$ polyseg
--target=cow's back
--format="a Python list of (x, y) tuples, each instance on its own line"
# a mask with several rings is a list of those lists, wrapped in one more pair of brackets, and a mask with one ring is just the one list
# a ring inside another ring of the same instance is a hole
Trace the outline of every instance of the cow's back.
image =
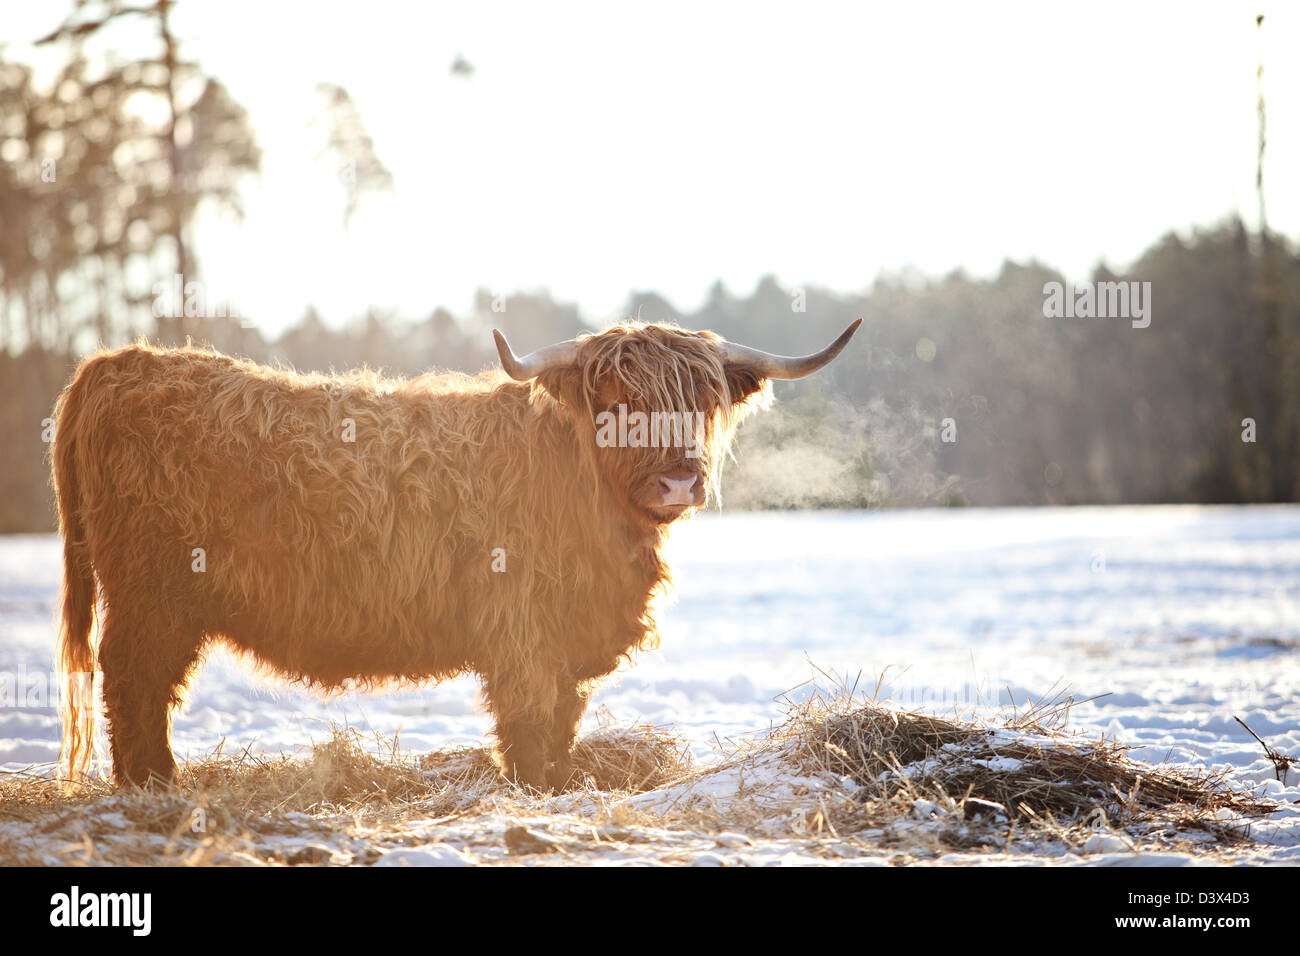
[[(82, 508), (93, 561), (108, 591), (152, 587), (165, 601), (200, 619), (208, 633), (226, 635), (279, 668), (330, 683), (347, 676), (432, 673), (455, 668), (465, 660), (462, 594), (457, 578), (491, 524), (494, 450), (511, 427), (510, 399), (490, 394), (500, 385), (488, 379), (424, 380), (398, 384), (362, 374), (341, 378), (295, 375), (197, 350), (161, 350), (132, 346), (86, 360), (69, 391), (80, 391), (78, 440), (84, 447)], [(526, 389), (515, 387), (514, 404), (526, 405)]]
[(107, 599), (148, 589), (161, 603), (282, 673), (330, 686), (349, 678), (442, 677), (468, 669), (493, 671), (541, 656), (583, 675), (603, 672), (648, 633), (645, 598), (665, 572), (654, 553), (625, 538), (564, 417), (525, 386), (496, 374), (431, 376), (396, 383), (363, 372), (346, 376), (300, 375), (193, 349), (165, 350), (133, 346), (86, 359), (63, 402), (75, 414), (88, 545)]

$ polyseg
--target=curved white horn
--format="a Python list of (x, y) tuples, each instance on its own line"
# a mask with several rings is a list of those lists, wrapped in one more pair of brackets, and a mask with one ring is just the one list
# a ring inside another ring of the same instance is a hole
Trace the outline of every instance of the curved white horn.
[(493, 333), (503, 369), (515, 380), (525, 381), (536, 377), (548, 369), (572, 364), (576, 360), (577, 350), (577, 343), (573, 340), (556, 343), (541, 348), (522, 357), (516, 356), (502, 332), (494, 328)]
[(799, 357), (778, 356), (732, 342), (723, 343), (724, 362), (756, 368), (765, 378), (781, 380), (796, 380), (812, 374), (825, 366), (843, 350), (862, 322), (860, 318), (853, 322), (835, 341), (819, 352)]

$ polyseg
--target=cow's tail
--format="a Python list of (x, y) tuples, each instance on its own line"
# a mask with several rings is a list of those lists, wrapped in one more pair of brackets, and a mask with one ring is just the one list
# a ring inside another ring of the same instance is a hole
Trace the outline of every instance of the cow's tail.
[(59, 625), (58, 666), (66, 685), (62, 703), (63, 737), (60, 764), (66, 768), (69, 785), (88, 770), (93, 755), (96, 712), (94, 701), (94, 676), (96, 656), (92, 635), (97, 599), (97, 589), (89, 552), (82, 511), (84, 504), (81, 495), (81, 463), (78, 459), (78, 437), (83, 387), (79, 375), (59, 399), (55, 414), (56, 421), (53, 451), (53, 472), (63, 545), (64, 571)]

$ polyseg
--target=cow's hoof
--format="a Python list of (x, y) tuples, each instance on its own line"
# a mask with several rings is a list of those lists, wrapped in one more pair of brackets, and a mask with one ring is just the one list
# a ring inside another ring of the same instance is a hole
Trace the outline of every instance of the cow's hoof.
[(167, 770), (141, 770), (131, 773), (115, 774), (115, 784), (118, 789), (135, 789), (150, 793), (163, 793), (173, 788), (176, 781), (176, 773), (174, 768)]
[(537, 794), (545, 794), (551, 792), (545, 776), (542, 772), (530, 774), (518, 772), (517, 767), (513, 773), (502, 772), (500, 776), (502, 781), (520, 788), (527, 792)]
[(548, 782), (551, 789), (557, 793), (564, 792), (582, 787), (583, 775), (574, 769), (571, 765), (566, 763), (562, 766), (558, 764), (549, 769), (548, 776)]

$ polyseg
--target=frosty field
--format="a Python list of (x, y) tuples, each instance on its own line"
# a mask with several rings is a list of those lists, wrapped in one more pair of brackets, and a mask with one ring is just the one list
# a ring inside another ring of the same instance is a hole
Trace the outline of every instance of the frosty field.
[[(1226, 771), (1231, 786), (1265, 796), (1281, 809), (1249, 824), (1246, 841), (1206, 853), (1133, 851), (1125, 836), (1001, 853), (951, 852), (951, 862), (1189, 862), (1218, 859), (1300, 863), (1300, 767), (1280, 783), (1262, 748), (1233, 717), (1239, 717), (1279, 752), (1300, 754), (1300, 507), (1162, 507), (705, 514), (675, 530), (670, 552), (677, 579), (676, 601), (662, 614), (662, 645), (605, 681), (583, 726), (654, 724), (684, 737), (697, 769), (782, 721), (790, 702), (839, 679), (906, 711), (990, 718), (1066, 688), (1078, 701), (1067, 714), (1070, 729), (1128, 744), (1136, 761)], [(345, 693), (328, 700), (253, 673), (220, 649), (211, 654), (173, 728), (179, 760), (246, 750), (296, 754), (341, 726), (400, 740), (402, 749), (419, 753), (482, 743), (489, 721), (477, 708), (474, 679), (384, 693)], [(0, 537), (0, 768), (46, 774), (58, 756), (59, 720), (48, 693), (61, 552), (55, 536)], [(472, 820), (407, 822), (401, 842), (376, 840), (374, 852), (359, 854), (357, 832), (331, 845), (336, 862), (490, 862), (507, 857), (499, 833), (517, 823), (535, 831), (568, 826), (587, 794), (513, 803)], [(676, 862), (798, 862), (889, 859), (872, 852), (871, 834), (855, 836), (850, 854), (827, 839), (773, 831), (774, 837), (674, 834)], [(660, 852), (608, 847), (587, 854), (590, 862), (663, 860)], [(631, 810), (644, 811), (681, 796), (670, 789), (628, 798)], [(736, 799), (743, 786), (721, 773), (711, 778), (712, 793)], [(0, 820), (6, 839), (39, 841), (34, 831)]]

